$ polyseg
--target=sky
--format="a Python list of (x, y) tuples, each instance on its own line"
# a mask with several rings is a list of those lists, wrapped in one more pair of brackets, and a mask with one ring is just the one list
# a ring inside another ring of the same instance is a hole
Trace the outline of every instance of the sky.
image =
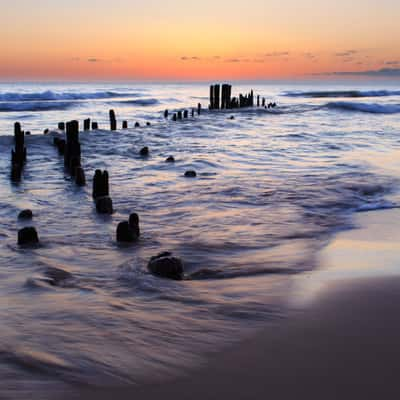
[(140, 80), (177, 80), (246, 79), (327, 78), (338, 77), (400, 78), (400, 0), (301, 0), (240, 0), (198, 0), (1, 0), (0, 23), (0, 80), (64, 79), (69, 80), (125, 79)]

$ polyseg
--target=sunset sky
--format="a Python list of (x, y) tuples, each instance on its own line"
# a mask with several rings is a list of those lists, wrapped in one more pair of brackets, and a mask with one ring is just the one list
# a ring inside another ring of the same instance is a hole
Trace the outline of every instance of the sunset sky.
[(99, 79), (198, 80), (218, 78), (245, 79), (261, 79), (345, 76), (400, 77), (400, 0), (339, 0), (335, 1), (315, 0), (250, 0), (246, 1), (208, 0), (111, 0), (1, 0), (0, 25), (0, 80), (21, 79)]

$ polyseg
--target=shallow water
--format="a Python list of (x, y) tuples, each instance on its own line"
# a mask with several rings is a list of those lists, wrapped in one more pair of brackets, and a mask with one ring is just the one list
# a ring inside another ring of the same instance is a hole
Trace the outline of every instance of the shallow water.
[[(201, 360), (201, 355), (239, 338), (244, 331), (285, 316), (292, 276), (318, 267), (318, 252), (338, 230), (351, 228), (354, 212), (397, 207), (399, 203), (396, 160), (400, 152), (399, 87), (392, 86), (357, 85), (278, 85), (252, 84), (258, 93), (279, 105), (272, 111), (257, 109), (228, 112), (208, 112), (181, 122), (164, 121), (162, 110), (207, 103), (207, 85), (93, 84), (0, 85), (0, 293), (0, 373), (2, 377), (0, 397), (19, 398), (35, 390), (38, 398), (50, 397), (53, 390), (67, 389), (82, 384), (104, 384), (133, 383), (170, 376)], [(64, 171), (63, 162), (52, 144), (54, 134), (42, 135), (43, 128), (55, 128), (58, 121), (88, 118), (99, 121), (101, 130), (81, 134), (83, 164), (88, 180), (87, 188), (77, 188)], [(148, 259), (162, 250), (170, 250), (185, 260), (186, 280), (175, 282), (153, 277), (146, 269)], [(12, 185), (9, 178), (13, 123), (18, 120), (34, 135), (26, 137), (28, 160), (20, 185)], [(96, 215), (91, 197), (91, 180), (96, 168), (106, 168), (110, 173), (111, 194), (116, 212), (111, 218)], [(26, 224), (17, 221), (18, 211), (30, 207), (35, 214), (32, 223), (38, 230), (42, 245), (34, 249), (21, 249), (16, 244), (17, 230)], [(142, 237), (134, 246), (118, 246), (115, 241), (116, 225), (132, 212), (140, 214)], [(109, 132), (107, 120), (109, 108), (115, 108), (118, 120), (139, 121), (143, 127)], [(59, 286), (50, 286), (48, 278), (60, 273), (57, 269), (71, 273)], [(190, 168), (198, 172), (197, 179), (185, 179), (182, 174)], [(142, 146), (150, 146), (150, 156), (144, 159), (137, 154)], [(234, 92), (247, 91), (251, 86), (235, 85)], [(175, 155), (176, 164), (164, 163), (168, 155)]]

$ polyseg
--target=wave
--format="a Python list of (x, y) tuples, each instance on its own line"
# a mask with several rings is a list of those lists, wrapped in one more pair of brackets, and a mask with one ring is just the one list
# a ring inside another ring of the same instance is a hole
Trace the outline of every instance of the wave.
[(61, 110), (65, 110), (71, 108), (77, 104), (74, 102), (62, 102), (36, 101), (34, 102), (6, 102), (0, 103), (0, 112), (29, 112)]
[(285, 92), (284, 95), (290, 97), (297, 97), (320, 98), (337, 98), (335, 97), (344, 98), (342, 97), (351, 98), (376, 97), (400, 96), (400, 90), (391, 91), (389, 90), (374, 90), (368, 91), (351, 90), (347, 91), (303, 91), (289, 92)]
[(46, 91), (42, 92), (36, 92), (28, 93), (12, 92), (0, 93), (0, 102), (7, 102), (44, 101), (74, 100), (85, 100), (104, 99), (120, 97), (138, 97), (142, 95), (135, 93), (129, 93), (131, 92), (124, 93), (112, 91), (77, 92), (70, 92), (66, 91), (62, 92), (50, 91)]
[(346, 102), (330, 102), (325, 105), (326, 108), (339, 110), (359, 112), (377, 114), (393, 114), (400, 113), (400, 104), (384, 104), (368, 103)]
[(150, 106), (159, 104), (159, 102), (158, 100), (153, 98), (148, 98), (150, 99), (145, 99), (129, 100), (113, 102), (113, 104), (129, 105), (144, 106)]

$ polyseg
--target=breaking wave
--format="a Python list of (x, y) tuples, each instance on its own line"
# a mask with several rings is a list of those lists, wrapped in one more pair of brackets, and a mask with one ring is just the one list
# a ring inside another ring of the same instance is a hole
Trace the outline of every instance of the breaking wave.
[(125, 93), (110, 91), (79, 92), (73, 92), (65, 91), (61, 92), (51, 91), (46, 91), (42, 92), (23, 93), (17, 92), (8, 92), (0, 94), (0, 101), (3, 102), (46, 101), (75, 100), (87, 100), (104, 99), (122, 97), (138, 97), (141, 95), (137, 93)]
[(53, 102), (49, 101), (32, 101), (30, 102), (26, 101), (21, 102), (4, 102), (0, 103), (0, 112), (30, 112), (45, 111), (66, 110), (75, 106), (76, 102), (71, 101), (67, 102), (67, 101), (62, 102), (58, 101)]
[(346, 102), (332, 102), (326, 104), (326, 107), (332, 109), (350, 111), (367, 113), (378, 114), (391, 114), (400, 113), (400, 104), (384, 104), (368, 103)]
[(389, 90), (376, 90), (368, 91), (351, 90), (347, 91), (302, 91), (288, 92), (284, 93), (285, 96), (290, 97), (296, 97), (319, 98), (353, 98), (376, 97), (400, 96), (400, 90), (391, 91)]

